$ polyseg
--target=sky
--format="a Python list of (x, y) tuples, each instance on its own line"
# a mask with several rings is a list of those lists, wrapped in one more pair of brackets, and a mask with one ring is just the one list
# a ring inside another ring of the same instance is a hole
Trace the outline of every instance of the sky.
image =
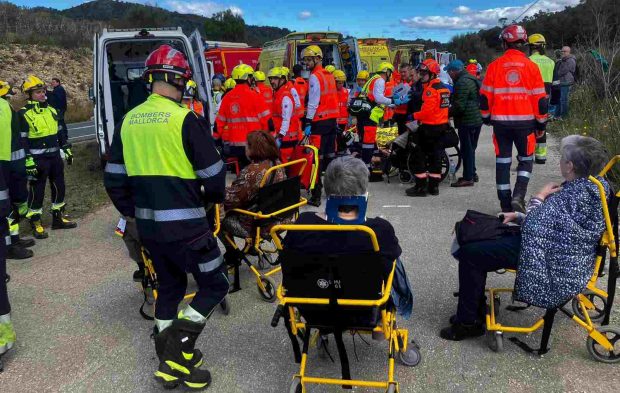
[[(228, 9), (243, 16), (246, 24), (284, 27), (294, 31), (338, 31), (344, 34), (361, 38), (366, 37), (386, 37), (402, 39), (424, 38), (446, 42), (455, 35), (492, 27), (498, 24), (498, 20), (505, 17), (510, 21), (523, 15), (528, 16), (541, 11), (562, 11), (565, 7), (577, 5), (580, 0), (445, 0), (437, 2), (426, 0), (385, 0), (381, 1), (359, 0), (354, 1), (314, 0), (301, 1), (265, 0), (132, 0), (132, 2), (154, 5), (173, 11), (209, 16), (216, 12)], [(84, 2), (77, 0), (19, 0), (10, 2), (25, 6), (52, 6), (59, 9), (69, 8)]]

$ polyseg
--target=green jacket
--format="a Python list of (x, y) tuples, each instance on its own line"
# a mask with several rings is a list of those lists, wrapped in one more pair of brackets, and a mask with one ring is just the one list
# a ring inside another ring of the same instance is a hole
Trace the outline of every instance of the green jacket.
[(457, 77), (454, 86), (454, 92), (452, 95), (452, 104), (450, 110), (450, 114), (453, 118), (456, 127), (465, 126), (478, 126), (482, 124), (482, 118), (480, 113), (479, 100), (479, 93), (481, 82), (466, 71), (462, 71)]

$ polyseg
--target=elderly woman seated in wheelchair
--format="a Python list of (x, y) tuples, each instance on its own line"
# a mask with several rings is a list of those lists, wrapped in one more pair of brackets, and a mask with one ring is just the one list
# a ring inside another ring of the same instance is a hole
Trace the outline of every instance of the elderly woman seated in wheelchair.
[[(221, 224), (221, 239), (228, 235), (232, 238), (237, 237), (245, 239), (253, 239), (253, 217), (235, 212), (233, 209), (241, 209), (250, 210), (254, 203), (264, 176), (270, 168), (279, 164), (279, 152), (274, 137), (265, 131), (255, 131), (248, 134), (247, 139), (246, 154), (250, 162), (241, 172), (231, 185), (226, 188), (225, 200), (223, 204), (226, 214)], [(230, 267), (240, 263), (240, 253), (227, 241), (223, 241), (226, 248), (224, 259)], [(286, 179), (285, 169), (277, 169), (268, 181), (275, 183)]]
[[(469, 243), (460, 247), (454, 254), (458, 261), (459, 293), (457, 311), (450, 319), (450, 326), (441, 330), (440, 335), (443, 339), (456, 341), (483, 335), (485, 331), (485, 318), (489, 329), (485, 300), (485, 286), (487, 273), (503, 269), (517, 270), (514, 294), (515, 300), (555, 312), (584, 290), (593, 274), (598, 245), (606, 228), (607, 211), (605, 195), (609, 195), (610, 185), (601, 177), (592, 180), (605, 166), (607, 154), (601, 142), (589, 137), (574, 135), (561, 139), (560, 172), (565, 181), (561, 184), (549, 183), (530, 199), (525, 213), (503, 213), (503, 222), (520, 224), (521, 230), (514, 235)], [(524, 332), (528, 329), (508, 328), (509, 332)], [(544, 324), (545, 329), (551, 329), (552, 319)], [(543, 332), (543, 345), (546, 352), (545, 332)]]

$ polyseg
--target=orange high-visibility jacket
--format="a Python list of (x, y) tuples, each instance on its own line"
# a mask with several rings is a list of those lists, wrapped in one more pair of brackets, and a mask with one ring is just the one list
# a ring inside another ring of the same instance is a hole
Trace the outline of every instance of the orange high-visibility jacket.
[(508, 49), (504, 54), (489, 65), (481, 87), (481, 113), (483, 118), (490, 118), (493, 125), (524, 129), (536, 129), (537, 125), (544, 124), (547, 119), (547, 101), (544, 83), (538, 66), (523, 53), (514, 49)]
[(293, 86), (298, 93), (301, 103), (301, 108), (298, 108), (296, 113), (301, 119), (305, 115), (306, 103), (307, 96), (309, 87), (307, 81), (301, 77), (297, 77), (292, 82)]
[(187, 108), (204, 117), (204, 109), (203, 105), (200, 101), (195, 99), (191, 99), (190, 101), (186, 102), (186, 106)]
[(448, 112), (450, 104), (450, 91), (441, 83), (440, 79), (436, 78), (424, 85), (422, 96), (422, 105), (420, 111), (414, 113), (413, 118), (422, 124), (427, 125), (443, 125), (449, 123), (449, 119)]
[(287, 86), (283, 86), (275, 92), (275, 97), (272, 110), (272, 117), (276, 134), (279, 133), (281, 129), (283, 120), (283, 112), (282, 107), (285, 96), (290, 99), (291, 111), (291, 115), (286, 135), (282, 137), (282, 142), (295, 141), (299, 140), (300, 120), (295, 114), (294, 109), (294, 100), (290, 90), (285, 87)]
[[(273, 105), (274, 97), (274, 93), (272, 87), (261, 82), (258, 82), (256, 86), (257, 90), (259, 94), (263, 100), (266, 107), (267, 108), (271, 111), (271, 109)], [(271, 112), (268, 116), (271, 117)]]
[(324, 120), (338, 118), (339, 112), (338, 103), (338, 99), (335, 80), (332, 74), (325, 70), (322, 66), (317, 65), (312, 72), (316, 77), (319, 82), (320, 90), (320, 102), (312, 120), (313, 122)]
[(264, 100), (259, 99), (258, 93), (250, 88), (246, 83), (239, 83), (223, 97), (216, 121), (218, 133), (221, 135), (222, 141), (230, 143), (233, 146), (245, 146), (247, 143), (247, 134), (253, 131), (260, 130), (268, 130), (268, 122), (270, 110), (264, 106)]
[(338, 98), (339, 111), (339, 115), (337, 121), (338, 124), (342, 124), (346, 125), (348, 122), (348, 106), (349, 90), (343, 86), (342, 88), (337, 90)]

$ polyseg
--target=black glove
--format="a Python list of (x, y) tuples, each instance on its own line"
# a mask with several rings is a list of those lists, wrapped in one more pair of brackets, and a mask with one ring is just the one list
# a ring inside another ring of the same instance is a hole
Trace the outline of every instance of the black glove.
[(546, 129), (546, 122), (544, 122), (542, 123), (537, 121), (536, 124), (535, 130), (538, 131), (545, 131)]
[(482, 120), (483, 120), (483, 124), (491, 126), (489, 125), (491, 125), (491, 121), (490, 117), (483, 117)]

